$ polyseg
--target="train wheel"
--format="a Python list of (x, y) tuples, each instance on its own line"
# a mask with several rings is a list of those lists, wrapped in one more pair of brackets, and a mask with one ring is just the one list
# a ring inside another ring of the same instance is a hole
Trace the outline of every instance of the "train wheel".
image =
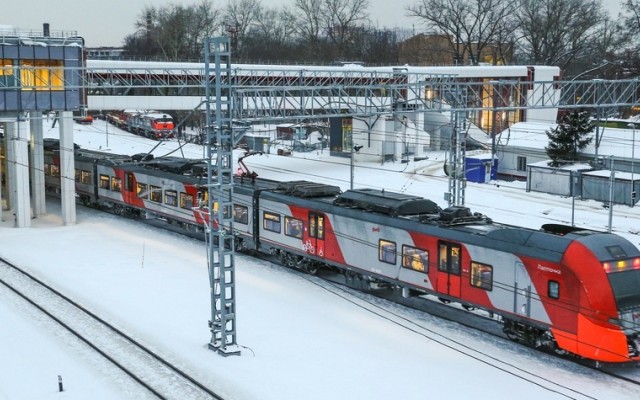
[(509, 339), (513, 341), (518, 341), (519, 337), (517, 333), (513, 330), (513, 325), (512, 321), (505, 319), (504, 321), (503, 332), (506, 336)]
[(280, 265), (286, 266), (287, 264), (287, 254), (283, 251), (279, 251), (278, 256), (279, 262), (282, 264)]
[(444, 304), (448, 304), (452, 302), (451, 301), (447, 299), (439, 297), (438, 300)]
[(290, 268), (296, 268), (297, 264), (296, 265), (296, 260), (295, 256), (287, 253), (286, 260), (286, 266)]

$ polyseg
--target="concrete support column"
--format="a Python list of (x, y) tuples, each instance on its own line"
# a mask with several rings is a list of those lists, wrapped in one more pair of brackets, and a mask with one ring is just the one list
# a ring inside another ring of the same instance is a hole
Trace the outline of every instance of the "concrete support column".
[(31, 160), (30, 176), (32, 191), (32, 206), (34, 214), (36, 218), (46, 213), (45, 191), (44, 168), (43, 135), (43, 127), (44, 121), (41, 117), (42, 113), (35, 113), (30, 120), (31, 134), (30, 144)]
[(5, 164), (6, 168), (5, 173), (5, 189), (6, 187), (5, 198), (6, 210), (13, 212), (14, 208), (15, 188), (15, 181), (14, 177), (15, 173), (14, 150), (14, 146), (13, 133), (16, 129), (16, 122), (6, 122), (5, 129), (6, 145), (5, 154), (6, 160)]
[[(4, 165), (5, 161), (5, 156), (7, 148), (6, 143), (6, 135), (2, 138), (0, 138), (0, 221), (4, 221), (3, 211), (5, 207), (4, 205), (7, 199), (3, 200), (3, 194), (6, 193), (6, 186), (5, 188), (6, 180), (5, 173), (6, 173)], [(4, 123), (0, 123), (2, 126), (4, 132), (8, 131)]]
[(68, 111), (60, 111), (58, 113), (60, 144), (60, 167), (61, 189), (61, 198), (62, 216), (64, 225), (72, 225), (76, 223), (75, 183), (74, 143), (73, 134), (73, 123), (72, 112)]
[(29, 132), (28, 115), (24, 114), (19, 114), (17, 123), (9, 123), (9, 153), (7, 158), (10, 177), (9, 178), (11, 189), (11, 200), (15, 216), (15, 226), (19, 228), (24, 227), (30, 227), (31, 215), (29, 181), (29, 159), (28, 155)]

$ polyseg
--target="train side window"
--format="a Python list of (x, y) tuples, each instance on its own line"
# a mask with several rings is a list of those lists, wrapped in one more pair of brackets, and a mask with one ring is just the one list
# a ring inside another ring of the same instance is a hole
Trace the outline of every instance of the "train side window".
[(235, 222), (247, 225), (248, 223), (248, 207), (240, 205), (234, 205), (234, 222)]
[(156, 202), (161, 203), (162, 201), (162, 190), (159, 186), (150, 185), (150, 200)]
[(78, 169), (75, 169), (74, 172), (75, 181), (78, 182), (80, 181), (80, 174)]
[(193, 195), (187, 193), (181, 192), (180, 195), (180, 206), (181, 208), (190, 210), (193, 207), (194, 203), (194, 199)]
[(99, 188), (104, 189), (110, 189), (110, 177), (107, 175), (102, 174), (100, 175)]
[[(223, 212), (223, 218), (229, 218), (231, 214), (230, 212), (231, 208), (230, 206), (225, 206), (225, 208)], [(214, 213), (218, 214), (217, 213), (219, 209), (218, 202), (214, 202), (213, 205), (213, 207)]]
[(50, 164), (46, 163), (44, 163), (44, 174), (48, 176), (51, 175), (50, 170)]
[(379, 261), (395, 265), (396, 263), (396, 243), (382, 239), (379, 239)]
[(402, 245), (402, 267), (420, 272), (428, 273), (428, 251), (406, 245)]
[(280, 215), (267, 212), (264, 212), (263, 217), (263, 225), (264, 229), (270, 231), (278, 233), (282, 232), (281, 231), (281, 220)]
[(548, 297), (552, 298), (553, 299), (559, 299), (559, 282), (552, 280), (551, 279), (548, 283)]
[(147, 184), (141, 183), (137, 183), (136, 189), (136, 193), (137, 197), (144, 199), (147, 199), (148, 197), (148, 188)]
[(164, 194), (164, 203), (170, 206), (177, 206), (177, 199), (178, 201), (177, 191), (173, 190), (166, 190)]
[(489, 265), (476, 262), (471, 262), (471, 270), (470, 281), (472, 286), (490, 291), (492, 290), (493, 276), (493, 267)]
[(60, 176), (60, 167), (57, 165), (53, 164), (52, 163), (50, 167), (51, 171), (51, 176)]
[(90, 184), (91, 182), (91, 174), (90, 172), (85, 170), (81, 170), (80, 173), (80, 182), (83, 184)]
[(115, 177), (111, 177), (111, 189), (112, 191), (121, 192), (121, 187), (122, 187), (120, 178), (113, 176)]
[(302, 239), (303, 235), (303, 221), (292, 217), (285, 216), (284, 221), (285, 219), (285, 235), (297, 238)]

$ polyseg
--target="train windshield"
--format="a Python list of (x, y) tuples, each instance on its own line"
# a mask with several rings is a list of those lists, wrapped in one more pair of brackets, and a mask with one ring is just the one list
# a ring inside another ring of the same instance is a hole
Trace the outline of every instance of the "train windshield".
[(606, 272), (619, 308), (621, 310), (636, 306), (640, 306), (640, 258), (618, 260), (610, 262), (605, 262), (603, 266)]

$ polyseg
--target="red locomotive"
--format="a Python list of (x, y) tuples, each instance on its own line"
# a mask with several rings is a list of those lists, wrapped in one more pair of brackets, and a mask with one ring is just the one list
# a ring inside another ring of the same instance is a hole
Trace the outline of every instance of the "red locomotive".
[[(234, 186), (233, 227), (237, 250), (252, 250), (278, 256), (283, 264), (314, 273), (321, 267), (339, 271), (361, 285), (382, 284), (402, 290), (405, 295), (433, 294), (446, 301), (457, 302), (466, 307), (480, 308), (501, 316), (504, 332), (509, 338), (564, 354), (568, 353), (593, 360), (616, 363), (640, 361), (640, 251), (629, 241), (617, 235), (561, 225), (546, 225), (537, 230), (497, 223), (464, 207), (441, 209), (434, 203), (421, 197), (370, 189), (349, 190), (343, 193), (338, 187), (303, 181), (279, 182), (252, 177), (238, 180)], [(203, 232), (202, 217), (195, 207), (206, 199), (206, 166), (200, 162), (172, 158), (138, 162), (126, 156), (112, 156), (76, 150), (76, 189), (78, 198), (84, 203), (135, 216), (158, 217), (191, 232)], [(46, 153), (46, 183), (50, 190), (59, 190), (55, 152)]]
[(108, 121), (120, 128), (141, 136), (156, 140), (166, 139), (174, 137), (175, 124), (173, 118), (167, 114), (154, 111), (124, 110), (124, 111), (110, 113), (106, 116)]

